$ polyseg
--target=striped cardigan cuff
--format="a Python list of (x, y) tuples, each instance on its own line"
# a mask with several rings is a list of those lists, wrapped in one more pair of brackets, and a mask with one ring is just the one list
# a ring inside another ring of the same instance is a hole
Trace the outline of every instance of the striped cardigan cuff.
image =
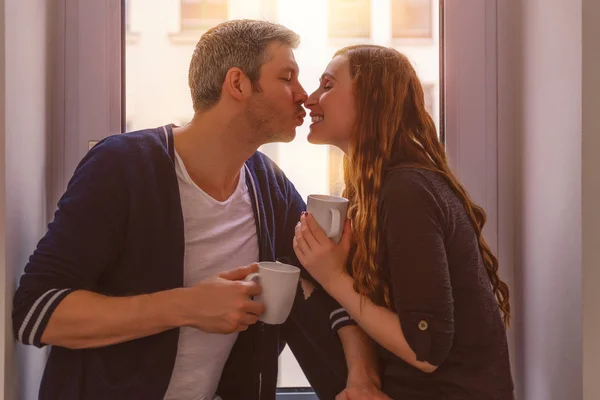
[(329, 318), (330, 320), (330, 325), (333, 332), (337, 333), (342, 327), (350, 325), (356, 325), (356, 323), (346, 311), (343, 307), (332, 311)]
[(66, 296), (74, 291), (73, 289), (50, 289), (44, 293), (34, 302), (26, 316), (22, 322), (17, 335), (17, 339), (22, 343), (28, 345), (33, 345), (37, 347), (42, 347), (46, 344), (41, 343), (41, 338), (44, 331), (52, 314), (58, 305)]

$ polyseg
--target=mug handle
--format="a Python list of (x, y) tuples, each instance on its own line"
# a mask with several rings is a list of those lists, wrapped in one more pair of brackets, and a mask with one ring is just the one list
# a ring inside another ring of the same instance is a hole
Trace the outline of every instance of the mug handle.
[(335, 237), (339, 234), (340, 224), (340, 217), (341, 215), (339, 210), (335, 209), (330, 209), (331, 215), (332, 216), (331, 221), (331, 226), (328, 233), (327, 232), (327, 236), (331, 238)]
[[(259, 273), (257, 272), (253, 273), (251, 273), (246, 276), (243, 280), (244, 281), (252, 281), (258, 283), (259, 279)], [(253, 300), (255, 299), (255, 296), (250, 296), (250, 299)]]
[(252, 281), (257, 282), (259, 277), (259, 273), (257, 272), (253, 273), (251, 273), (246, 276), (243, 280), (244, 281)]

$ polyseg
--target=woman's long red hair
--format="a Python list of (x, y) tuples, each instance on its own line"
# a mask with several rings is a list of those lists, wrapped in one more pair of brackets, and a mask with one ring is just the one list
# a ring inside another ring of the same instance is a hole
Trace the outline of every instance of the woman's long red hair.
[(355, 245), (350, 255), (349, 270), (353, 277), (355, 290), (377, 304), (393, 308), (388, 280), (383, 276), (378, 265), (379, 228), (377, 219), (379, 197), (383, 179), (388, 169), (401, 165), (414, 166), (437, 172), (444, 177), (460, 198), (471, 220), (479, 241), (479, 246), (485, 267), (505, 324), (508, 325), (510, 317), (509, 290), (498, 274), (498, 261), (483, 237), (482, 231), (486, 221), (486, 215), (483, 209), (472, 201), (467, 192), (449, 168), (444, 148), (438, 137), (434, 122), (425, 108), (423, 88), (412, 65), (406, 57), (394, 49), (371, 45), (359, 45), (343, 48), (335, 54), (348, 58), (353, 83), (357, 116), (348, 155), (344, 162), (345, 195), (350, 201), (349, 214), (354, 231)]

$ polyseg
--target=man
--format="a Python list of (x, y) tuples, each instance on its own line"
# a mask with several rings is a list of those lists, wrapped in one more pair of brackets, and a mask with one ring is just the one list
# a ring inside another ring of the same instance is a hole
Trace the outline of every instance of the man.
[[(298, 79), (298, 70), (292, 50), (299, 44), (297, 35), (284, 27), (266, 22), (242, 20), (224, 23), (202, 35), (191, 60), (189, 81), (196, 116), (184, 127), (170, 126), (112, 136), (100, 142), (82, 160), (60, 201), (54, 219), (26, 267), (14, 299), (13, 323), (16, 337), (22, 343), (38, 346), (52, 345), (40, 391), (40, 399), (214, 399), (274, 399), (278, 355), (285, 341), (290, 345), (321, 399), (333, 398), (348, 385), (344, 397), (363, 391), (375, 393), (379, 382), (368, 338), (344, 316), (344, 311), (323, 292), (304, 281), (288, 321), (281, 327), (256, 323), (265, 305), (250, 299), (261, 292), (259, 284), (242, 280), (256, 269), (255, 261), (280, 259), (295, 262), (292, 242), (295, 226), (305, 206), (294, 187), (270, 160), (255, 150), (263, 143), (292, 140), (305, 115), (302, 105), (307, 96)], [(339, 340), (329, 332), (328, 319), (331, 315), (350, 364), (346, 372)]]

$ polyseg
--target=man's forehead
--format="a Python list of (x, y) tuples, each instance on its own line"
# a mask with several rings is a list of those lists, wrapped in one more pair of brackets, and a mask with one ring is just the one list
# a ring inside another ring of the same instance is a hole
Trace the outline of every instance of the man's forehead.
[(274, 67), (279, 68), (289, 68), (297, 70), (298, 68), (292, 48), (288, 45), (281, 43), (274, 42), (270, 44), (267, 48), (266, 54), (265, 65), (269, 64)]

